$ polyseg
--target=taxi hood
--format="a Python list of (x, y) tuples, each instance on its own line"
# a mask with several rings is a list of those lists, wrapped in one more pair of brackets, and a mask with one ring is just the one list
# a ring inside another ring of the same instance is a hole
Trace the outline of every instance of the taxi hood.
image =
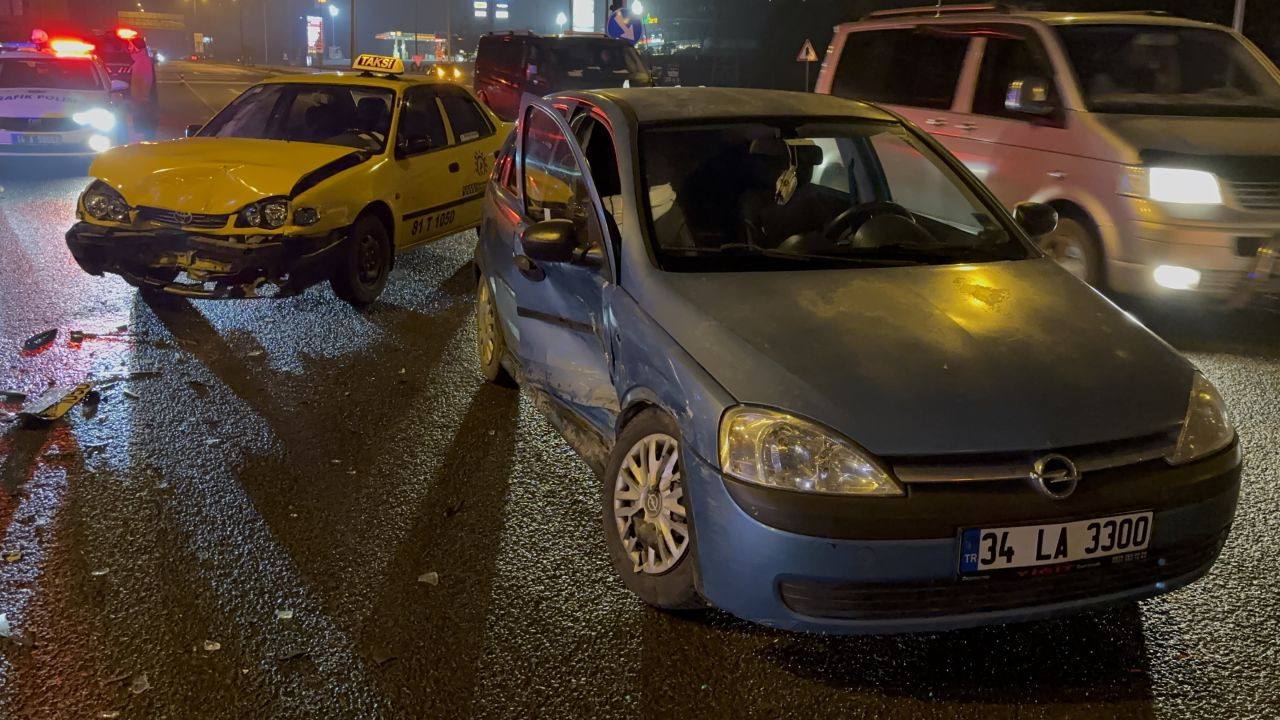
[(27, 118), (69, 117), (75, 113), (97, 107), (107, 107), (107, 97), (105, 91), (82, 91), (27, 88), (2, 88), (0, 92), (0, 117)]
[(1185, 414), (1194, 373), (1191, 364), (1143, 326), (1047, 258), (973, 265), (738, 273), (660, 273), (662, 300), (647, 309), (669, 334), (739, 402), (774, 407), (823, 423), (877, 454), (894, 457), (1025, 451), (1076, 446), (1145, 436), (1177, 426)]
[(181, 140), (125, 146), (108, 151), (94, 161), (89, 173), (117, 189), (131, 205), (156, 207), (193, 213), (226, 214), (235, 212), (251, 202), (274, 196), (290, 196), (300, 179), (321, 167), (359, 152), (349, 147), (301, 142), (224, 138), (190, 138)]

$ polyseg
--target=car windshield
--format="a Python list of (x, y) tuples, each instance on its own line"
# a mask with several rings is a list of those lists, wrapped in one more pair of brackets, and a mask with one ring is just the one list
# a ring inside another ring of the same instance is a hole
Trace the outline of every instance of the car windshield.
[(680, 271), (854, 267), (985, 262), (1030, 257), (1029, 249), (1002, 221), (940, 157), (898, 123), (789, 121), (766, 120), (657, 127), (642, 131), (641, 152), (655, 254), (662, 269)]
[(1094, 112), (1163, 115), (1238, 116), (1280, 117), (1280, 86), (1264, 64), (1247, 47), (1227, 32), (1206, 28), (1153, 25), (1074, 25), (1057, 28), (1076, 72), (1089, 109)]
[(385, 149), (390, 128), (394, 94), (393, 90), (374, 87), (309, 83), (271, 83), (252, 87), (221, 111), (197, 135), (202, 137), (246, 138), (318, 143), (343, 146), (380, 154)]
[(0, 59), (0, 88), (31, 88), (73, 90), (102, 90), (100, 79), (91, 59), (23, 58)]

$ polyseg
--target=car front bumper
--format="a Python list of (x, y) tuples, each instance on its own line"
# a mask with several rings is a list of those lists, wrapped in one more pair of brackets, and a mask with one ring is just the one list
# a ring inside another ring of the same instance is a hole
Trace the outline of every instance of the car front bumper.
[[(349, 232), (349, 227), (313, 235), (277, 235), (243, 236), (205, 235), (178, 229), (141, 229), (104, 226), (81, 220), (66, 233), (67, 245), (76, 261), (89, 274), (115, 273), (143, 286), (151, 286), (172, 294), (208, 299), (260, 297), (259, 288), (268, 283), (279, 287), (272, 297), (291, 296), (331, 276), (336, 265), (338, 252)], [(182, 270), (192, 282), (161, 282), (154, 279), (156, 270)]]
[[(1229, 531), (1238, 497), (1241, 456), (1237, 445), (1208, 459), (1175, 469), (1160, 462), (1086, 474), (1075, 497), (1060, 502), (1040, 497), (1025, 483), (953, 483), (911, 488), (906, 499), (819, 498), (786, 491), (767, 491), (723, 478), (713, 465), (694, 457), (685, 462), (693, 497), (700, 590), (712, 604), (742, 618), (786, 630), (857, 634), (933, 631), (1050, 618), (1118, 602), (1143, 599), (1174, 590), (1204, 575), (1215, 561)], [(1145, 555), (1079, 569), (1072, 567), (962, 579), (958, 574), (960, 529), (1048, 523), (1120, 514), (1142, 510), (1153, 510), (1153, 535)], [(911, 521), (913, 504), (922, 511), (918, 521)]]

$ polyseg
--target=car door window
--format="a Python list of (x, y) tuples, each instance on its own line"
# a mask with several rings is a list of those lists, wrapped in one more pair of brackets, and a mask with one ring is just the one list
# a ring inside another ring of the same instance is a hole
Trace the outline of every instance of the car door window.
[(571, 138), (565, 137), (556, 122), (541, 108), (532, 108), (523, 127), (523, 174), (526, 216), (534, 222), (555, 219), (567, 219), (574, 222), (579, 242), (587, 248), (598, 244), (601, 236), (591, 203), (587, 180), (572, 151)]
[(605, 124), (590, 115), (583, 115), (574, 126), (599, 198), (605, 211), (606, 222), (610, 224), (610, 234), (616, 246), (620, 241), (620, 231), (624, 216), (622, 192), (618, 161), (611, 134)]
[(970, 40), (967, 36), (918, 28), (855, 32), (848, 35), (833, 79), (832, 94), (854, 99), (934, 109), (951, 109), (961, 71)]
[(1026, 116), (1006, 109), (1005, 102), (1010, 85), (1016, 81), (1031, 78), (1038, 78), (1049, 82), (1052, 88), (1053, 73), (1052, 67), (1040, 46), (1018, 38), (992, 37), (987, 40), (973, 102), (973, 113), (982, 115), (1025, 118)]
[(436, 97), (436, 91), (428, 86), (406, 90), (397, 137), (397, 147), (407, 147), (411, 141), (424, 138), (428, 140), (430, 150), (446, 146), (448, 141), (443, 120)]
[(459, 90), (458, 94), (446, 93), (441, 93), (441, 100), (457, 143), (464, 143), (490, 136), (494, 133), (494, 129), (475, 101)]

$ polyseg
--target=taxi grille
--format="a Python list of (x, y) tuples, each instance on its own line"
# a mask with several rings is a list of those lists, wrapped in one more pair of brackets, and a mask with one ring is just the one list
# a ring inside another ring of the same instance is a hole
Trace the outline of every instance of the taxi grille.
[(185, 227), (207, 229), (220, 229), (225, 227), (229, 221), (230, 215), (226, 214), (188, 214), (165, 209), (146, 207), (139, 207), (138, 220), (177, 227)]
[(1148, 589), (1154, 592), (1161, 589), (1156, 584), (1206, 569), (1216, 559), (1227, 536), (1225, 531), (1215, 537), (1165, 550), (1150, 551), (1148, 560), (1116, 564), (1039, 577), (994, 576), (986, 580), (957, 580), (910, 584), (843, 584), (797, 580), (780, 582), (779, 589), (783, 602), (796, 613), (820, 618), (871, 620), (923, 618), (1018, 609), (1087, 599), (1115, 593)]
[(33, 118), (11, 117), (0, 117), (0, 130), (15, 132), (65, 132), (78, 130), (80, 126), (75, 121), (68, 117), (60, 118)]
[(1253, 182), (1237, 181), (1230, 181), (1229, 183), (1232, 193), (1241, 207), (1252, 210), (1280, 210), (1280, 181)]

